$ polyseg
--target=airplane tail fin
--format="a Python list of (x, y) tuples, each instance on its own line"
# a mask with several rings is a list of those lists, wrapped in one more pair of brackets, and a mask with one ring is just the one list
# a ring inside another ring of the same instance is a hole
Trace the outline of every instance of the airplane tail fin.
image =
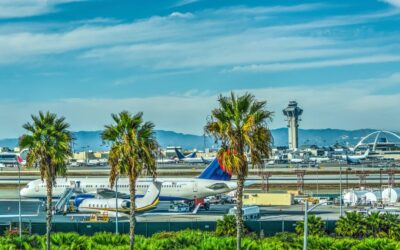
[(196, 158), (197, 155), (196, 152), (194, 152), (186, 156), (186, 158)]
[(228, 181), (231, 179), (232, 175), (232, 174), (227, 171), (226, 170), (219, 162), (217, 158), (215, 158), (203, 171), (198, 177), (200, 179), (220, 180)]
[(138, 210), (143, 211), (150, 209), (157, 205), (159, 198), (161, 190), (162, 182), (155, 181), (150, 184), (145, 194), (142, 198), (136, 198), (135, 202)]
[(186, 157), (176, 148), (175, 147), (175, 151), (178, 158), (180, 160), (184, 159)]

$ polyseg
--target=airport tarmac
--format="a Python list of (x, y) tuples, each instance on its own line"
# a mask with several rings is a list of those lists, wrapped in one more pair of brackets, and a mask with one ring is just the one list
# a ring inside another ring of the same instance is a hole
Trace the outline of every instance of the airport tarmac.
[[(141, 222), (184, 221), (215, 221), (222, 218), (235, 204), (215, 205), (211, 205), (210, 210), (206, 211), (200, 209), (197, 214), (188, 213), (186, 214), (176, 214), (168, 212), (170, 202), (160, 202), (155, 209), (137, 216), (137, 221)], [(278, 206), (260, 207), (261, 216), (261, 220), (302, 220), (304, 213), (304, 209), (303, 205), (293, 205), (291, 206)], [(31, 214), (36, 216), (22, 218), (24, 222), (45, 222), (46, 214), (43, 208), (43, 204), (41, 201), (33, 199), (23, 199), (21, 203), (21, 208), (22, 214)], [(16, 215), (15, 217), (9, 218), (0, 218), (0, 223), (18, 222), (18, 199), (0, 199), (0, 215)], [(322, 217), (323, 220), (335, 220), (339, 218), (339, 206), (324, 206), (322, 205), (309, 214), (315, 214)], [(53, 215), (53, 222), (77, 222), (82, 221), (85, 217), (89, 217), (89, 215), (81, 216), (78, 214), (71, 214), (67, 215)], [(119, 221), (127, 221), (127, 218), (119, 218)], [(350, 209), (344, 208), (345, 211)]]
[[(188, 213), (186, 214), (176, 214), (168, 212), (170, 202), (159, 202), (156, 208), (148, 212), (142, 214), (138, 214), (137, 221), (151, 222), (152, 221), (213, 221), (222, 218), (224, 214), (227, 214), (230, 208), (235, 205), (212, 205), (209, 211), (199, 209), (197, 214)], [(35, 199), (22, 199), (21, 206), (21, 213), (23, 214), (36, 215), (22, 218), (24, 222), (44, 222), (45, 220), (46, 214), (43, 207), (43, 202)], [(0, 223), (13, 222), (18, 222), (18, 206), (19, 204), (18, 199), (0, 199), (0, 215), (17, 215), (10, 218), (0, 218)], [(81, 221), (91, 216), (88, 214), (83, 215), (78, 213), (74, 214), (73, 213), (66, 215), (53, 215), (53, 222), (76, 222)], [(118, 221), (127, 221), (127, 218), (120, 217)], [(115, 218), (109, 218), (113, 220)]]

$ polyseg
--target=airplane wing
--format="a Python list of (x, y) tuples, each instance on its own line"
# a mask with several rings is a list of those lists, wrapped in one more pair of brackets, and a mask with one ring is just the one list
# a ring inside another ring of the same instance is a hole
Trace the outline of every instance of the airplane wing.
[[(105, 199), (115, 198), (116, 196), (116, 192), (113, 190), (105, 188), (101, 188), (97, 189), (97, 195), (98, 195)], [(117, 196), (118, 198), (123, 199), (129, 199), (130, 197), (130, 195), (125, 193), (119, 192), (118, 191)]]
[[(5, 215), (0, 215), (0, 218), (17, 218), (20, 216), (17, 214), (9, 214)], [(38, 214), (21, 214), (21, 217), (34, 217), (38, 216)]]

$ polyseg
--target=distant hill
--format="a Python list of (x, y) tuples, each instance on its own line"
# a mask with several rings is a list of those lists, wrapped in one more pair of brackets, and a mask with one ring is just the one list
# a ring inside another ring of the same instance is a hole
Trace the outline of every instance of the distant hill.
[[(337, 142), (343, 144), (348, 143), (352, 145), (356, 144), (362, 137), (376, 130), (373, 129), (345, 130), (337, 129), (299, 129), (299, 145), (309, 145), (313, 144), (321, 146), (333, 145)], [(180, 146), (186, 149), (194, 149), (192, 148), (203, 149), (204, 147), (211, 148), (215, 141), (212, 138), (189, 134), (183, 134), (172, 131), (156, 130), (156, 136), (159, 142), (162, 147), (171, 146)], [(104, 145), (100, 137), (100, 131), (79, 131), (74, 133), (75, 142), (74, 143), (74, 151), (93, 150), (95, 151), (107, 149), (107, 146)], [(288, 142), (287, 143), (288, 132), (287, 128), (280, 128), (278, 129), (273, 129), (272, 134), (274, 138), (274, 146), (287, 146)], [(0, 139), (0, 147), (8, 147), (13, 148), (17, 146), (18, 141), (15, 137), (8, 139)]]

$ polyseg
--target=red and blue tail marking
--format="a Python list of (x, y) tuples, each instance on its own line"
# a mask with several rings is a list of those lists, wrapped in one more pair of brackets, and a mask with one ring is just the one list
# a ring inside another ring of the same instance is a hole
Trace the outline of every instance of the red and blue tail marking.
[(227, 181), (231, 180), (232, 174), (227, 171), (220, 163), (216, 157), (204, 170), (200, 175), (198, 178), (201, 179), (220, 180)]

